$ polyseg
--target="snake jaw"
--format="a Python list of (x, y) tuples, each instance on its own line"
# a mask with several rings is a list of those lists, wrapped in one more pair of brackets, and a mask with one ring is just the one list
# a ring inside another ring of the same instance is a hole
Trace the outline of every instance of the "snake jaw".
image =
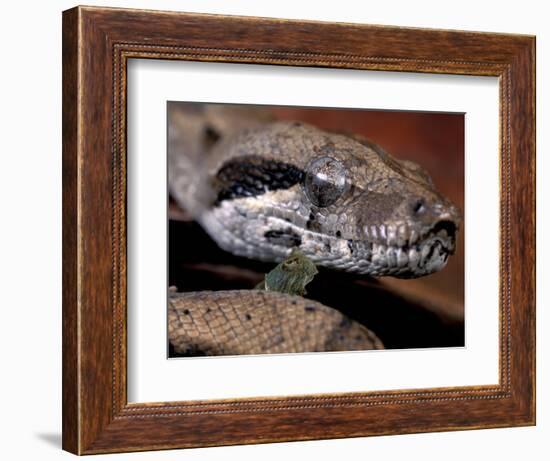
[(279, 262), (286, 258), (297, 247), (318, 266), (373, 276), (392, 276), (402, 278), (416, 278), (441, 270), (447, 263), (449, 255), (453, 253), (455, 246), (455, 236), (447, 233), (453, 226), (437, 225), (426, 231), (421, 232), (409, 226), (394, 226), (382, 225), (376, 226), (376, 239), (372, 238), (372, 227), (369, 236), (361, 239), (315, 232), (281, 218), (282, 212), (255, 206), (247, 207), (247, 214), (236, 212), (234, 208), (238, 205), (242, 207), (247, 199), (228, 202), (210, 212), (203, 215), (201, 223), (216, 239), (219, 246), (238, 255), (265, 261)]
[(382, 243), (372, 243), (372, 264), (371, 275), (390, 275), (401, 278), (414, 278), (430, 274), (444, 268), (448, 260), (448, 256), (454, 252), (455, 246), (454, 236), (450, 236), (444, 231), (434, 232), (429, 233), (421, 239), (417, 239), (413, 245), (408, 240), (404, 245), (394, 244), (391, 238)]

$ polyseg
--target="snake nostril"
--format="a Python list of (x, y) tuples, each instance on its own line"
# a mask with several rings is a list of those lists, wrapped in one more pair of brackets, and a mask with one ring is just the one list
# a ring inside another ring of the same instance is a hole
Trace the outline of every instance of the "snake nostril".
[(414, 214), (420, 214), (424, 212), (426, 208), (424, 199), (416, 199), (412, 204), (412, 210)]

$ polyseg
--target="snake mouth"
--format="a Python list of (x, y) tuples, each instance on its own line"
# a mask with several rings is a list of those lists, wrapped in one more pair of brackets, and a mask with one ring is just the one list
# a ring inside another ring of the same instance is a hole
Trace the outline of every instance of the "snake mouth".
[(413, 229), (408, 230), (403, 227), (379, 226), (377, 239), (367, 239), (363, 241), (349, 240), (348, 245), (352, 257), (366, 260), (370, 263), (368, 273), (375, 276), (389, 275), (401, 278), (414, 278), (430, 274), (442, 269), (446, 265), (449, 255), (453, 254), (455, 250), (456, 234), (458, 230), (458, 226), (454, 221), (444, 219), (439, 221), (423, 232)]
[(296, 232), (301, 234), (299, 248), (318, 265), (350, 272), (374, 276), (391, 276), (401, 278), (415, 278), (431, 274), (440, 270), (446, 266), (449, 256), (454, 253), (458, 225), (450, 220), (441, 220), (422, 233), (411, 231), (407, 238), (395, 239), (395, 232), (388, 226), (386, 236), (382, 231), (379, 236), (387, 238), (373, 241), (368, 239), (346, 239), (339, 236), (331, 236), (296, 228)]
[(236, 212), (240, 219), (235, 222), (235, 229), (227, 226), (227, 216), (235, 212), (234, 203), (226, 203), (201, 217), (201, 223), (208, 228), (211, 235), (216, 235), (218, 246), (241, 256), (267, 261), (279, 262), (288, 256), (293, 249), (297, 248), (318, 266), (359, 274), (375, 276), (392, 276), (402, 278), (415, 278), (430, 274), (443, 268), (446, 264), (449, 256), (454, 252), (456, 234), (459, 225), (450, 219), (440, 219), (429, 227), (421, 228), (405, 224), (368, 226), (377, 230), (376, 237), (373, 230), (368, 234), (349, 236), (341, 232), (325, 233), (312, 230), (279, 216), (259, 216)]
[[(370, 245), (371, 252), (363, 252), (363, 258), (369, 260), (370, 263), (368, 272), (372, 275), (379, 276), (389, 275), (401, 278), (414, 278), (430, 274), (440, 270), (446, 265), (449, 255), (453, 253), (454, 249), (454, 244), (449, 238), (444, 238), (440, 235), (431, 235), (417, 244), (411, 246), (407, 245), (402, 247), (391, 246), (374, 243)], [(354, 247), (354, 243), (349, 243), (350, 250)], [(365, 248), (364, 241), (363, 248)]]
[(437, 238), (453, 253), (458, 225), (455, 221), (447, 219), (443, 219), (436, 222), (431, 226), (422, 228), (405, 224), (385, 225), (387, 224), (365, 226), (364, 231), (365, 241), (384, 246), (408, 249), (419, 245), (431, 239)]

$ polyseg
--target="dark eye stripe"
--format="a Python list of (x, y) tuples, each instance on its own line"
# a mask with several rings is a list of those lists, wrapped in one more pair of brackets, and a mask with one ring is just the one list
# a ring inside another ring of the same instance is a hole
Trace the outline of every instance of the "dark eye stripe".
[(225, 200), (243, 197), (259, 196), (268, 191), (287, 189), (298, 183), (302, 183), (305, 175), (302, 170), (290, 164), (254, 156), (242, 156), (230, 160), (221, 167), (216, 176), (214, 183), (217, 193), (216, 205)]

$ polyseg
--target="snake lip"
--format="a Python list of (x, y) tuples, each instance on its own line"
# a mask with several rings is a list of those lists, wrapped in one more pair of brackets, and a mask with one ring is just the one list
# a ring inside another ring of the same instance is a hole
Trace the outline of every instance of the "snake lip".
[(407, 251), (415, 248), (419, 251), (421, 246), (434, 240), (438, 240), (445, 249), (452, 254), (454, 251), (456, 236), (458, 230), (458, 226), (454, 221), (447, 219), (443, 219), (438, 221), (430, 227), (423, 229), (419, 229), (418, 227), (404, 224), (386, 224), (367, 226), (365, 228), (365, 236), (367, 241), (378, 246), (390, 247)]
[(370, 254), (370, 261), (373, 266), (369, 273), (376, 276), (389, 275), (401, 278), (414, 278), (430, 274), (443, 268), (446, 264), (449, 256), (454, 253), (458, 223), (454, 220), (445, 216), (428, 227), (420, 228), (409, 223), (396, 223), (365, 226), (365, 240), (361, 243), (357, 241), (349, 241), (348, 245), (354, 256), (358, 253), (357, 249), (366, 248)]

